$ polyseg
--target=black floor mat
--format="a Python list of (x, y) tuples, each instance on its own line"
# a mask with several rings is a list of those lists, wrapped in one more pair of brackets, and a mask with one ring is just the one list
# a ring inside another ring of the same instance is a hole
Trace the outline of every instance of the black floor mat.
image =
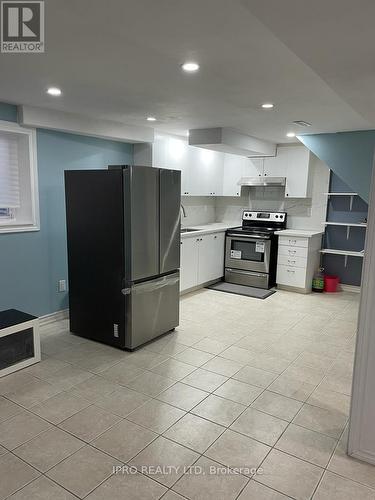
[(277, 291), (272, 289), (268, 290), (247, 286), (235, 284), (224, 282), (219, 282), (212, 285), (205, 287), (209, 289), (229, 293), (251, 297), (253, 298), (264, 299), (270, 296)]

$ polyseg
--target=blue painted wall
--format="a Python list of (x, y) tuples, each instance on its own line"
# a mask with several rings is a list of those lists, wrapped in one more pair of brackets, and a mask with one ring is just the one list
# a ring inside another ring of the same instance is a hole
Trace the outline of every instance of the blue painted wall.
[[(133, 154), (132, 145), (115, 141), (103, 140), (85, 136), (37, 129), (37, 146), (41, 228), (39, 232), (0, 234), (0, 309), (17, 308), (36, 315), (42, 315), (57, 311), (68, 307), (68, 293), (57, 292), (57, 280), (67, 278), (67, 267), (64, 186), (64, 169), (96, 169), (105, 168), (109, 164), (127, 164), (132, 162)], [(17, 113), (16, 106), (0, 104), (0, 120), (16, 121)]]
[(336, 174), (354, 191), (358, 193), (367, 203), (369, 200), (369, 195), (375, 145), (375, 130), (367, 131), (341, 132), (337, 133), (305, 135), (298, 136), (298, 139), (326, 164)]
[(13, 122), (17, 122), (17, 107), (14, 105), (0, 102), (0, 120), (8, 121)]
[[(350, 197), (333, 196), (329, 200), (327, 210), (327, 220), (336, 222), (355, 223), (362, 222), (367, 218), (368, 206), (359, 196), (353, 198), (353, 205), (350, 212)], [(345, 284), (359, 286), (361, 282), (362, 264), (364, 259), (356, 257), (348, 257), (347, 265), (345, 268), (345, 258), (342, 256), (327, 254), (323, 256), (323, 265), (327, 274), (339, 275), (341, 282)], [(362, 228), (351, 227), (350, 232), (349, 239), (347, 239), (347, 228), (339, 226), (327, 226), (324, 239), (324, 247), (337, 249), (359, 251), (364, 250), (366, 230)], [(335, 173), (331, 172), (330, 185), (330, 192), (352, 192), (353, 188), (344, 183)]]

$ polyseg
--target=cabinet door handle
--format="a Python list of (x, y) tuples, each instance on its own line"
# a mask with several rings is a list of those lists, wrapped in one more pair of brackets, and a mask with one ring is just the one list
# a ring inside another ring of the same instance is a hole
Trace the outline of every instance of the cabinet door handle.
[(198, 242), (201, 240), (198, 238), (195, 240)]
[(290, 264), (294, 264), (297, 262), (294, 260), (292, 261), (288, 259), (288, 263)]
[(289, 270), (288, 268), (287, 272), (290, 273), (295, 273), (295, 270)]
[(288, 250), (289, 254), (291, 255), (295, 255), (296, 254), (296, 250)]
[(289, 243), (292, 244), (296, 244), (297, 242), (297, 240), (293, 239), (295, 240), (289, 239)]
[(215, 239), (218, 237), (215, 235), (214, 238)]

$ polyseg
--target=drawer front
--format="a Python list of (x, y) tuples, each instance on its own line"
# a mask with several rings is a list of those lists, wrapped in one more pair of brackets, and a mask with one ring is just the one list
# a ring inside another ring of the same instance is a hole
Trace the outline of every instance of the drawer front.
[(125, 338), (125, 347), (133, 349), (178, 326), (179, 322), (179, 272), (133, 285), (130, 290), (129, 299), (130, 312), (127, 316), (127, 334)]
[(306, 275), (306, 271), (305, 269), (288, 266), (282, 265), (277, 265), (277, 276), (276, 280), (278, 284), (284, 285), (301, 288), (305, 288)]
[(308, 253), (308, 248), (306, 247), (292, 247), (284, 245), (280, 245), (278, 249), (279, 260), (280, 256), (295, 257), (301, 257), (307, 259)]
[(293, 247), (300, 247), (307, 248), (308, 246), (308, 238), (294, 237), (280, 236), (279, 239), (279, 245), (281, 245)]
[(307, 265), (307, 259), (303, 257), (281, 255), (278, 256), (278, 264), (288, 266), (301, 268), (306, 269)]

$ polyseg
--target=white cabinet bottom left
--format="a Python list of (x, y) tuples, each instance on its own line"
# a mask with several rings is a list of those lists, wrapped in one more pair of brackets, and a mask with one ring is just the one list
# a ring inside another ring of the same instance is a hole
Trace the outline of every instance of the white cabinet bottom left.
[(199, 239), (192, 237), (182, 239), (180, 247), (181, 248), (180, 259), (180, 292), (190, 288), (197, 286), (198, 282), (198, 261)]
[(203, 284), (220, 279), (224, 274), (224, 256), (225, 232), (219, 232), (205, 235), (184, 237), (181, 241), (180, 287), (180, 291), (183, 292)]

